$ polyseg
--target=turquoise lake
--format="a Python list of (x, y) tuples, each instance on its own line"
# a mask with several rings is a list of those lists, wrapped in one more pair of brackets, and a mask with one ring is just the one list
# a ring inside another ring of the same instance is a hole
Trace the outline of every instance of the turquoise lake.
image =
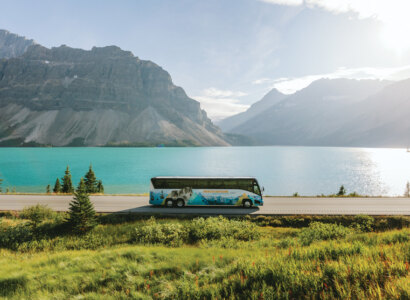
[(265, 195), (291, 195), (296, 192), (302, 195), (315, 195), (336, 193), (342, 183), (348, 191), (368, 195), (403, 195), (406, 183), (410, 178), (410, 154), (404, 149), (342, 148), (312, 147), (268, 147), (214, 147), (192, 148), (0, 148), (0, 175), (3, 180), (3, 189), (16, 187), (17, 192), (45, 192), (47, 184), (53, 186), (57, 177), (61, 178), (67, 165), (69, 165), (73, 176), (73, 180), (76, 184), (86, 172), (91, 162), (98, 178), (102, 179), (107, 193), (147, 193), (149, 189), (149, 178), (156, 176), (255, 176), (265, 188)]

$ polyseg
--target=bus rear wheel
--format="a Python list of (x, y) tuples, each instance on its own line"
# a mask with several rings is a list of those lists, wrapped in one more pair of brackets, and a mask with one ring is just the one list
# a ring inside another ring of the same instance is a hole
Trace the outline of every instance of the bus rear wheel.
[(247, 199), (243, 201), (243, 206), (244, 208), (248, 208), (252, 207), (252, 202), (248, 199)]
[(185, 201), (182, 199), (177, 199), (176, 204), (177, 207), (180, 208), (181, 208), (185, 206)]
[(174, 204), (172, 199), (167, 199), (165, 203), (166, 207), (173, 207)]

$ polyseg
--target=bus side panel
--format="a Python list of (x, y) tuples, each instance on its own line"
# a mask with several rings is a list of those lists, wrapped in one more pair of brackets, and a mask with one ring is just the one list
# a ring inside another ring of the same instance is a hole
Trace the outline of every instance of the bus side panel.
[(180, 198), (185, 200), (186, 205), (234, 205), (241, 206), (244, 199), (250, 199), (255, 207), (263, 204), (261, 196), (244, 190), (235, 190), (201, 189), (196, 189), (184, 188), (179, 190), (169, 189), (152, 189), (150, 193), (150, 204), (157, 205), (164, 205), (167, 198), (175, 199)]

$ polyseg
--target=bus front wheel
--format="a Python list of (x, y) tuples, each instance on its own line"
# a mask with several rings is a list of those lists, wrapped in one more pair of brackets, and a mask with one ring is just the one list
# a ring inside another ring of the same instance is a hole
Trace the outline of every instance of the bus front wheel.
[(243, 206), (244, 208), (248, 208), (252, 207), (252, 202), (248, 199), (247, 199), (243, 201)]
[(173, 207), (173, 200), (171, 199), (167, 199), (165, 203), (166, 207)]
[(181, 208), (185, 206), (185, 201), (182, 199), (177, 199), (176, 204), (177, 207), (180, 208)]

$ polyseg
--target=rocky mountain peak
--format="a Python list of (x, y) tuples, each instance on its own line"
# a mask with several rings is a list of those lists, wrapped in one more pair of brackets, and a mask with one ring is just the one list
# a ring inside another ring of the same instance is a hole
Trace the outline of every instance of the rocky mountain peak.
[(17, 57), (23, 54), (27, 49), (31, 45), (35, 44), (34, 40), (23, 37), (16, 34), (11, 33), (6, 30), (0, 29), (0, 59), (4, 58), (8, 58)]

